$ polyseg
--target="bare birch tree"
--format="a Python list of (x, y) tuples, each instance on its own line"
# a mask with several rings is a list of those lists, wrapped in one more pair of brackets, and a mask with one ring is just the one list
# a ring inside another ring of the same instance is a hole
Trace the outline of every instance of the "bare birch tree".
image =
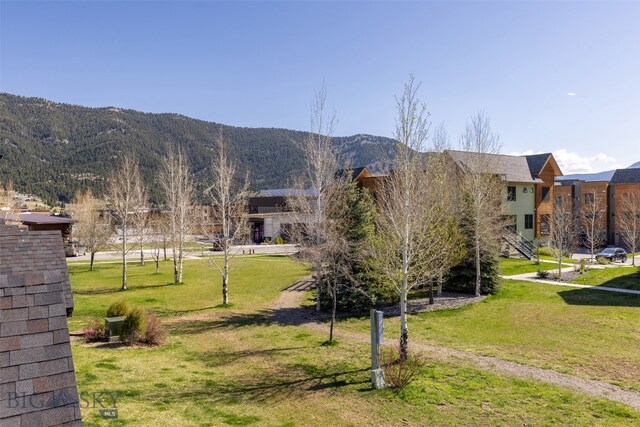
[(160, 212), (152, 216), (149, 221), (151, 248), (151, 257), (155, 265), (155, 274), (160, 274), (160, 269), (161, 253), (164, 236), (163, 214)]
[(0, 182), (0, 223), (8, 219), (12, 218), (20, 212), (16, 209), (15, 198), (16, 193), (13, 187), (12, 181), (3, 186)]
[[(209, 257), (210, 262), (222, 275), (222, 298), (224, 306), (229, 304), (229, 277), (232, 261), (239, 252), (231, 250), (233, 246), (246, 240), (248, 230), (247, 221), (244, 215), (249, 195), (249, 181), (247, 177), (241, 185), (237, 185), (237, 169), (236, 162), (229, 159), (227, 155), (227, 145), (221, 129), (216, 138), (218, 152), (214, 158), (211, 170), (211, 184), (206, 190), (206, 194), (210, 197), (212, 205), (212, 223), (208, 235), (214, 246), (221, 247), (223, 254), (222, 263), (214, 256)], [(215, 227), (218, 223), (220, 227), (220, 233), (215, 233)]]
[(328, 342), (333, 342), (337, 308), (337, 297), (341, 287), (350, 287), (355, 279), (352, 274), (352, 263), (356, 262), (353, 256), (352, 243), (349, 238), (348, 206), (349, 200), (349, 187), (355, 184), (348, 181), (346, 174), (341, 177), (337, 176), (332, 187), (326, 189), (325, 194), (325, 206), (326, 222), (322, 229), (322, 241), (317, 242), (310, 246), (313, 256), (314, 265), (318, 265), (320, 270), (316, 271), (317, 295), (324, 291), (331, 298), (331, 316)]
[(577, 239), (576, 226), (576, 216), (573, 201), (570, 195), (556, 196), (554, 201), (552, 214), (550, 218), (550, 245), (552, 252), (558, 263), (558, 277), (561, 277), (561, 273), (563, 257), (572, 253), (575, 248)]
[(596, 250), (606, 242), (607, 235), (606, 224), (606, 192), (594, 192), (592, 193), (585, 193), (584, 198), (580, 212), (579, 219), (581, 228), (584, 235), (584, 243), (589, 247), (591, 258), (591, 262), (594, 262)]
[(617, 215), (618, 229), (623, 241), (631, 252), (632, 256), (632, 265), (635, 265), (635, 254), (640, 245), (640, 190), (633, 190), (633, 191), (622, 194), (619, 212)]
[(127, 290), (127, 261), (126, 256), (134, 246), (127, 246), (131, 238), (130, 234), (131, 228), (135, 226), (134, 220), (137, 211), (146, 205), (146, 200), (142, 199), (145, 193), (144, 186), (137, 161), (130, 156), (124, 156), (121, 167), (109, 177), (107, 185), (107, 198), (111, 212), (116, 217), (121, 229), (121, 236), (122, 240), (119, 250), (122, 260), (122, 290)]
[(324, 274), (324, 263), (326, 259), (326, 252), (325, 243), (330, 243), (329, 236), (332, 232), (329, 222), (331, 198), (338, 194), (335, 190), (340, 187), (339, 181), (342, 177), (338, 177), (339, 163), (339, 155), (337, 147), (333, 143), (332, 136), (336, 121), (334, 110), (328, 111), (326, 104), (326, 89), (324, 83), (316, 93), (311, 108), (310, 131), (300, 145), (305, 157), (304, 179), (300, 179), (296, 184), (296, 192), (288, 201), (298, 224), (304, 224), (304, 230), (296, 230), (305, 234), (306, 238), (298, 237), (302, 257), (312, 265), (315, 279), (316, 293), (316, 310), (321, 310), (321, 293), (326, 291), (321, 280)]
[(465, 227), (472, 237), (474, 254), (475, 273), (475, 294), (479, 297), (482, 284), (482, 262), (485, 255), (497, 253), (499, 238), (502, 232), (501, 218), (502, 214), (501, 204), (502, 180), (496, 174), (498, 160), (496, 155), (500, 152), (499, 137), (492, 129), (488, 118), (483, 112), (479, 112), (470, 118), (460, 139), (460, 147), (465, 153), (464, 161), (462, 165), (461, 186), (463, 205), (466, 210), (465, 217), (467, 221)]
[[(439, 201), (445, 210), (451, 213), (452, 217), (455, 221), (455, 214), (460, 208), (460, 204), (458, 198), (459, 192), (457, 186), (458, 182), (446, 156), (440, 156), (429, 159), (432, 163), (428, 169), (431, 171), (437, 171), (436, 178), (442, 181), (440, 185), (436, 185), (432, 187), (435, 199)], [(450, 247), (450, 253), (444, 254), (445, 248), (443, 248), (443, 266), (450, 268), (459, 256), (463, 256), (462, 237), (457, 223), (455, 229), (452, 229), (452, 238), (447, 242)], [(432, 142), (432, 153), (443, 153), (451, 147), (449, 135), (443, 122), (434, 127)], [(443, 289), (445, 269), (436, 278), (437, 288), (437, 296), (441, 296)], [(433, 289), (432, 290), (433, 280), (430, 280), (430, 304), (434, 304)]]
[(174, 271), (174, 283), (182, 283), (183, 275), (184, 246), (188, 235), (192, 228), (193, 202), (195, 189), (190, 170), (185, 154), (180, 150), (176, 151), (170, 147), (166, 158), (163, 163), (160, 178), (160, 183), (164, 192), (166, 207), (168, 229), (172, 246)]
[(145, 266), (144, 250), (144, 246), (149, 224), (149, 207), (147, 201), (148, 199), (145, 186), (142, 186), (137, 189), (141, 192), (138, 196), (138, 198), (141, 202), (140, 206), (134, 211), (134, 225), (137, 236), (137, 241), (140, 253), (140, 265)]
[(413, 287), (425, 284), (443, 274), (450, 264), (442, 256), (447, 254), (446, 246), (449, 239), (458, 240), (452, 235), (458, 230), (450, 211), (443, 209), (441, 196), (449, 183), (441, 176), (442, 154), (425, 155), (430, 126), (429, 115), (425, 105), (418, 99), (419, 83), (411, 76), (401, 96), (396, 98), (397, 112), (395, 137), (397, 141), (394, 170), (382, 182), (377, 197), (379, 214), (377, 220), (378, 234), (373, 246), (373, 256), (376, 267), (397, 288), (400, 299), (400, 335), (399, 344), (401, 360), (405, 360), (408, 354), (409, 338), (407, 320), (407, 305), (408, 293)]
[(74, 201), (75, 209), (73, 213), (73, 217), (76, 221), (74, 228), (74, 235), (90, 254), (90, 271), (94, 271), (94, 266), (95, 254), (103, 250), (107, 246), (113, 235), (113, 230), (106, 211), (106, 204), (102, 201), (94, 197), (90, 189), (83, 193), (79, 192), (76, 196)]

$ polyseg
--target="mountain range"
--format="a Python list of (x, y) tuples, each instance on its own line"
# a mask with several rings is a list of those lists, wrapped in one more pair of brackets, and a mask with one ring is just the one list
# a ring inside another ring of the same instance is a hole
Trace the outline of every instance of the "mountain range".
[[(310, 134), (306, 132), (275, 128), (257, 128), (235, 127), (191, 118), (177, 114), (157, 114), (113, 107), (95, 108), (53, 102), (42, 98), (23, 97), (0, 92), (0, 171), (0, 183), (12, 182), (18, 191), (39, 196), (52, 205), (70, 201), (78, 190), (90, 188), (98, 195), (103, 193), (107, 176), (115, 170), (124, 155), (137, 157), (152, 200), (156, 202), (161, 200), (156, 178), (168, 145), (182, 147), (189, 158), (200, 198), (207, 182), (215, 149), (215, 136), (220, 128), (228, 141), (229, 156), (237, 160), (239, 176), (249, 175), (253, 190), (290, 187), (294, 178), (303, 174), (304, 158), (299, 142)], [(395, 140), (384, 137), (360, 134), (352, 136), (332, 138), (343, 158), (349, 159), (352, 166), (367, 166), (375, 172), (392, 159)], [(567, 175), (561, 179), (609, 180), (615, 171), (606, 171), (601, 173)], [(640, 161), (629, 167), (640, 168)]]
[[(609, 181), (613, 176), (616, 170), (609, 170), (605, 171), (593, 173), (573, 174), (560, 177), (561, 180), (571, 180), (594, 181)], [(640, 168), (640, 162), (636, 162), (626, 169)]]
[[(50, 204), (70, 201), (76, 191), (91, 188), (99, 195), (104, 191), (106, 177), (116, 169), (123, 155), (137, 156), (152, 199), (158, 201), (160, 196), (155, 178), (158, 174), (161, 161), (169, 144), (183, 148), (189, 158), (200, 196), (208, 178), (215, 149), (215, 136), (220, 128), (228, 142), (229, 157), (237, 159), (239, 175), (243, 177), (248, 173), (253, 189), (278, 188), (290, 186), (294, 177), (301, 175), (305, 161), (299, 144), (309, 133), (287, 129), (234, 127), (195, 119), (176, 114), (156, 114), (112, 107), (94, 108), (58, 103), (39, 98), (32, 98), (0, 93), (0, 152), (4, 157), (0, 162), (0, 182), (12, 181), (17, 191), (38, 195)], [(344, 158), (349, 158), (352, 166), (375, 166), (393, 154), (394, 140), (382, 136), (361, 135), (332, 138)]]

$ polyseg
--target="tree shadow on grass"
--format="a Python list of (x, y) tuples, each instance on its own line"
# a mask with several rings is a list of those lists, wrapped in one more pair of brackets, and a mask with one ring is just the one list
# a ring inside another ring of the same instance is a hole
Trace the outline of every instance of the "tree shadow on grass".
[(597, 286), (617, 288), (623, 289), (640, 290), (640, 267), (632, 273), (616, 277), (609, 280)]
[(323, 322), (329, 320), (329, 315), (326, 313), (317, 313), (311, 308), (297, 307), (295, 308), (282, 308), (263, 310), (251, 313), (240, 313), (236, 312), (220, 314), (220, 316), (209, 319), (185, 319), (175, 322), (170, 325), (171, 332), (179, 334), (198, 334), (203, 333), (209, 330), (221, 328), (239, 328), (251, 326), (268, 326), (277, 324), (291, 326), (298, 326), (311, 323)]
[(563, 299), (565, 303), (572, 305), (595, 306), (607, 306), (630, 307), (640, 307), (640, 295), (618, 293), (586, 288), (575, 289), (558, 292), (558, 295)]
[(262, 349), (253, 349), (233, 351), (216, 350), (201, 352), (191, 356), (202, 361), (208, 367), (220, 367), (234, 363), (246, 358), (257, 357), (276, 357), (281, 354), (294, 351), (314, 348), (317, 346), (298, 346), (294, 347), (281, 347)]
[(174, 389), (170, 391), (150, 394), (148, 398), (152, 400), (161, 399), (167, 399), (181, 401), (185, 400), (194, 402), (228, 404), (235, 404), (239, 402), (262, 403), (270, 403), (302, 397), (309, 393), (326, 390), (336, 390), (351, 385), (362, 386), (370, 380), (365, 373), (369, 371), (369, 367), (350, 369), (341, 369), (333, 367), (325, 367), (319, 368), (314, 365), (289, 363), (291, 364), (279, 364), (276, 371), (271, 370), (260, 372), (253, 371), (239, 378), (231, 379), (207, 380), (193, 382), (183, 389)]

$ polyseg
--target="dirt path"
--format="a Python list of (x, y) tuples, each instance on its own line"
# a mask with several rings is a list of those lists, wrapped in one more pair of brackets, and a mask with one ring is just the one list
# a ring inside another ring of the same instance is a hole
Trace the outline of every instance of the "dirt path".
[[(483, 356), (468, 352), (455, 349), (427, 344), (413, 339), (412, 344), (414, 349), (428, 353), (430, 357), (442, 361), (450, 361), (452, 357), (472, 363), (476, 367), (489, 371), (505, 374), (521, 378), (535, 380), (585, 393), (625, 404), (636, 410), (640, 410), (640, 393), (632, 391), (601, 381), (593, 380), (560, 373), (552, 370), (533, 367), (489, 356)], [(275, 319), (278, 323), (302, 325), (318, 331), (327, 332), (327, 326), (319, 322), (319, 319), (311, 315), (308, 310), (301, 309), (300, 305), (305, 292), (310, 288), (311, 282), (308, 277), (291, 286), (283, 291), (272, 307)], [(343, 330), (337, 327), (335, 331), (336, 338), (365, 342), (369, 341), (369, 334)]]

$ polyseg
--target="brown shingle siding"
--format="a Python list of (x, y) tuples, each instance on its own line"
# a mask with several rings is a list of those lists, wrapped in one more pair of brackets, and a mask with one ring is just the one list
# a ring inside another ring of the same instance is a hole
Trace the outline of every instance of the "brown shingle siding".
[(77, 389), (69, 339), (67, 316), (73, 309), (73, 303), (60, 232), (33, 232), (21, 231), (14, 227), (0, 226), (0, 426), (39, 427), (59, 425), (81, 426), (81, 421)]

